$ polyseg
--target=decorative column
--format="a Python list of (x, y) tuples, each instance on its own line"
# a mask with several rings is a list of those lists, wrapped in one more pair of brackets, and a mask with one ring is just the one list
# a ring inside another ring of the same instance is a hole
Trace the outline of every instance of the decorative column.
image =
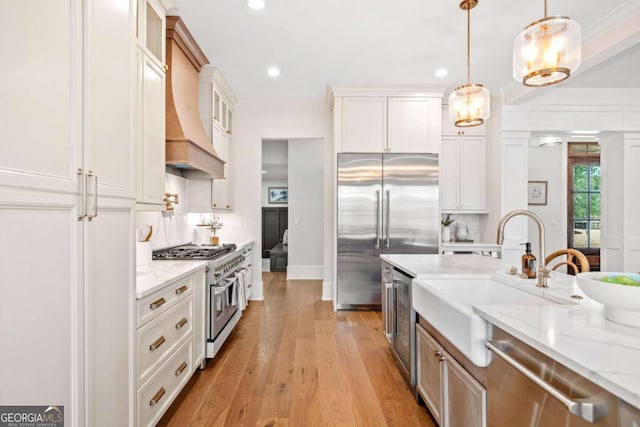
[(640, 272), (640, 212), (640, 141), (640, 133), (610, 132), (600, 137), (602, 182), (601, 189), (601, 271), (609, 271)]

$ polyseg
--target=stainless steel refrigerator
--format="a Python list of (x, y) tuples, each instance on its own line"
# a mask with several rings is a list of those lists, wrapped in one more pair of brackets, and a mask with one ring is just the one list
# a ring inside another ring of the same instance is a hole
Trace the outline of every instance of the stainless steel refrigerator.
[(337, 201), (337, 309), (366, 309), (379, 310), (381, 306), (381, 254), (438, 254), (440, 219), (438, 195), (439, 173), (438, 154), (426, 154), (344, 153), (338, 154)]

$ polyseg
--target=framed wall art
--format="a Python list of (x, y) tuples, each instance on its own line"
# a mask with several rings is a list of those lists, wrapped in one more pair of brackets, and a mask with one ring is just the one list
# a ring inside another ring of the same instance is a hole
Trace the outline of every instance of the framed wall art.
[(528, 205), (547, 205), (547, 191), (548, 181), (528, 181)]
[(268, 187), (268, 202), (271, 204), (288, 203), (288, 187)]

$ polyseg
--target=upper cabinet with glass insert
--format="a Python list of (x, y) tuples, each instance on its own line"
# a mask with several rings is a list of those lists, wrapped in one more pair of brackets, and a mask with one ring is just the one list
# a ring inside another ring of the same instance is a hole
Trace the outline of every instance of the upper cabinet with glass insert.
[(166, 1), (156, 0), (138, 0), (137, 5), (137, 31), (136, 31), (138, 47), (144, 52), (160, 66), (165, 69), (165, 42), (166, 20), (166, 8), (171, 7)]
[(199, 98), (201, 119), (206, 130), (212, 137), (214, 147), (217, 151), (216, 144), (216, 138), (223, 138), (230, 142), (232, 137), (233, 129), (233, 115), (232, 110), (237, 98), (220, 72), (216, 67), (203, 67), (200, 76), (200, 85)]

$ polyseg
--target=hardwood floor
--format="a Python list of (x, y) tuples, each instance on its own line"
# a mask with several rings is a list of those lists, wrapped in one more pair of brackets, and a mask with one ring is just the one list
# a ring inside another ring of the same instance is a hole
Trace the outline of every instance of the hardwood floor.
[(333, 311), (331, 302), (321, 302), (321, 282), (309, 280), (287, 281), (284, 273), (263, 273), (265, 299), (261, 302), (251, 301), (238, 325), (214, 360), (209, 360), (205, 370), (197, 372), (158, 425), (167, 426), (410, 426), (435, 426), (424, 408), (419, 406), (401, 377), (381, 328), (380, 312)]

